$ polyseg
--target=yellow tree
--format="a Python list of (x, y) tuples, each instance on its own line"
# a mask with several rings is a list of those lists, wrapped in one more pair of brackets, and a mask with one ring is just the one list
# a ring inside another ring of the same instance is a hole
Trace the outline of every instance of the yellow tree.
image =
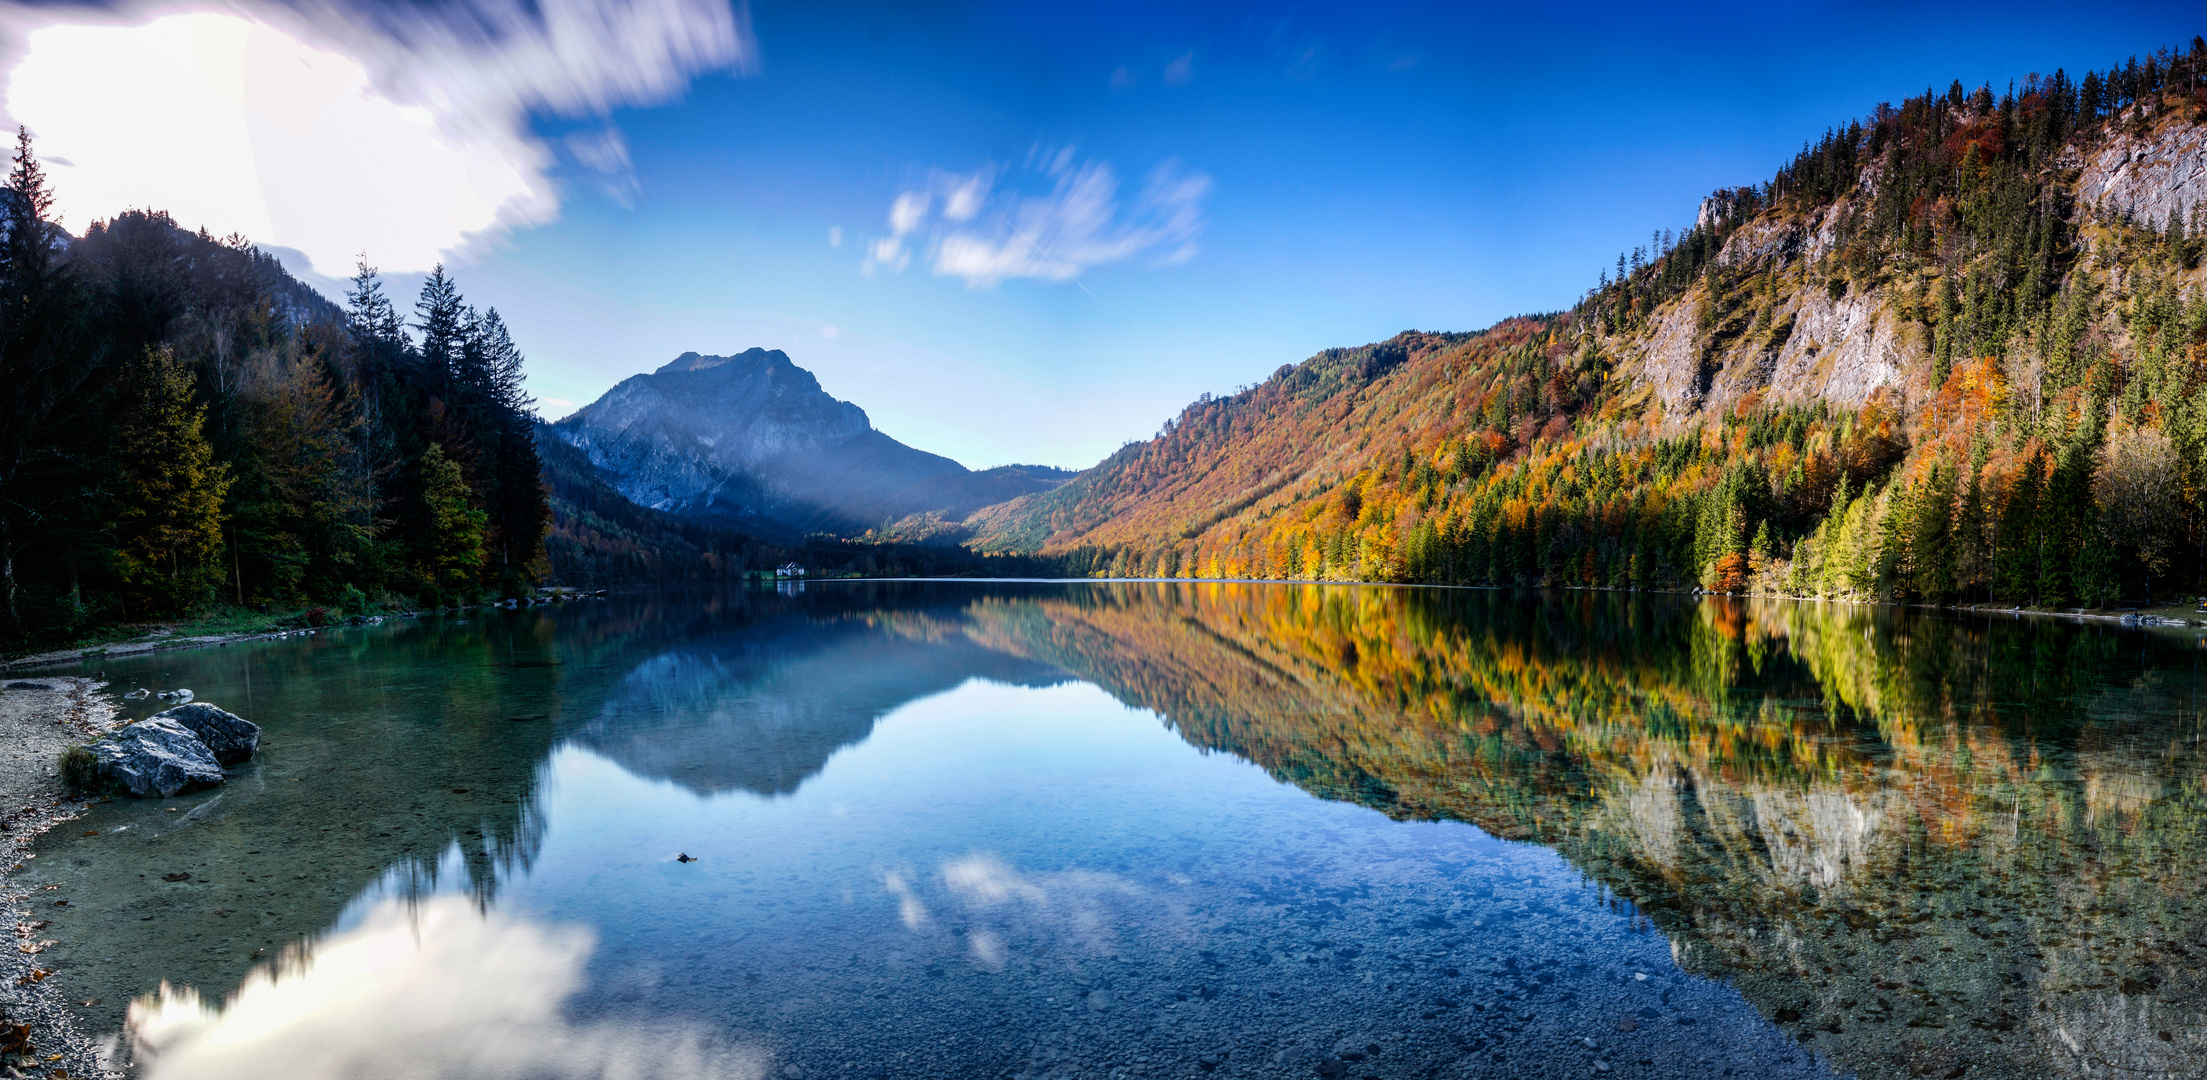
[(122, 392), (125, 405), (113, 446), (119, 473), (116, 560), (127, 604), (137, 614), (183, 611), (206, 600), (217, 573), (222, 545), (223, 500), (232, 482), (228, 465), (215, 461), (214, 450), (204, 434), (204, 409), (192, 402), (192, 379), (184, 364), (166, 349), (149, 349), (124, 369)]
[(487, 514), (472, 502), (471, 491), (459, 463), (448, 456), (440, 444), (432, 443), (420, 461), (431, 532), (434, 565), (430, 569), (431, 585), (440, 598), (457, 600), (471, 596), (480, 589), (479, 577), (486, 560), (484, 537)]

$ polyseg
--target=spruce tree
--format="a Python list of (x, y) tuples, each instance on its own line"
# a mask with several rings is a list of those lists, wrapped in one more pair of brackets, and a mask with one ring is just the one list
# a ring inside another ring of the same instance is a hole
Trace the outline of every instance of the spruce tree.
[(443, 263), (434, 266), (417, 299), (415, 327), (420, 334), (419, 355), (433, 395), (448, 398), (459, 375), (463, 349), (467, 335), (467, 310), (455, 283), (447, 274)]
[(1925, 478), (1910, 489), (1905, 511), (1909, 517), (1907, 534), (1909, 586), (1919, 597), (1940, 603), (1952, 596), (1954, 585), (1954, 560), (1951, 541), (1953, 502), (1951, 472), (1943, 462), (1935, 462)]
[(71, 481), (72, 466), (59, 447), (72, 442), (71, 422), (79, 391), (101, 366), (71, 341), (70, 276), (58, 256), (68, 239), (52, 217), (53, 196), (26, 129), (20, 126), (13, 165), (0, 201), (0, 357), (0, 610), (9, 637), (18, 637), (27, 629), (19, 562), (26, 544), (37, 542), (33, 522), (50, 529), (59, 521), (55, 511), (76, 501), (82, 486)]
[(1954, 521), (1954, 547), (1955, 587), (1959, 595), (1973, 595), (1986, 590), (1988, 600), (1993, 574), (1993, 548), (1981, 476), (1985, 448), (1981, 443), (1973, 449), (1967, 482), (1962, 488), (1961, 502)]

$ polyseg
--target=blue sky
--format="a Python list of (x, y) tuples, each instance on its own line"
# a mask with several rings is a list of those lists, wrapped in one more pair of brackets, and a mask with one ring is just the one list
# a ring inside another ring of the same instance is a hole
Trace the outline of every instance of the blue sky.
[[(1157, 426), (1200, 392), (1226, 392), (1325, 347), (1377, 341), (1403, 329), (1477, 329), (1511, 314), (1565, 308), (1620, 251), (1690, 221), (1699, 198), (1717, 186), (1756, 182), (1824, 127), (1954, 78), (2003, 86), (2029, 72), (2100, 66), (2207, 31), (2192, 5), (1569, 5), (1447, 6), (851, 4), (755, 1), (738, 12), (736, 53), (673, 67), (673, 85), (575, 106), (521, 93), (522, 138), (551, 149), (542, 201), (447, 256), (469, 299), (499, 307), (531, 360), (531, 386), (554, 416), (681, 352), (781, 348), (894, 437), (978, 467), (1017, 461), (1081, 467)], [(370, 77), (408, 62), (378, 53)]]

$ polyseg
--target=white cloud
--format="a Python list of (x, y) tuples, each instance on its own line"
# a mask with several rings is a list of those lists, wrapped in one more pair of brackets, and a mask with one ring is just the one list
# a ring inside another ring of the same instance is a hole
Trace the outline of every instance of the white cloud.
[(625, 174), (632, 166), (625, 138), (618, 130), (609, 126), (565, 135), (563, 142), (572, 157), (579, 163), (598, 172), (609, 175)]
[(925, 193), (907, 192), (899, 195), (892, 205), (889, 218), (894, 234), (900, 237), (912, 231), (928, 212), (930, 200)]
[(980, 173), (955, 186), (945, 198), (943, 217), (949, 221), (962, 223), (973, 219), (985, 204), (991, 177), (986, 173)]
[(762, 1052), (715, 1045), (695, 1031), (625, 1022), (576, 1024), (563, 1015), (564, 1002), (583, 986), (585, 965), (595, 945), (588, 930), (546, 926), (508, 915), (479, 912), (470, 898), (446, 894), (418, 901), (382, 900), (357, 926), (254, 973), (218, 1008), (192, 989), (168, 987), (129, 1006), (129, 1032), (147, 1080), (460, 1080), (758, 1080), (770, 1062)]
[(829, 247), (841, 247), (843, 240), (843, 232), (840, 226), (834, 226), (829, 229), (828, 238)]
[(1185, 86), (1192, 82), (1194, 75), (1194, 56), (1192, 52), (1175, 59), (1166, 65), (1162, 74), (1162, 82), (1169, 87)]
[(129, 208), (167, 209), (183, 224), (299, 250), (322, 272), (345, 277), (358, 254), (392, 271), (424, 269), (449, 254), (557, 216), (560, 195), (550, 175), (560, 158), (530, 127), (533, 119), (591, 120), (593, 127), (558, 140), (570, 160), (603, 178), (616, 199), (632, 191), (626, 144), (607, 119), (615, 109), (662, 104), (708, 71), (747, 70), (756, 54), (744, 11), (721, 0), (485, 0), (443, 5), (348, 5), (329, 0), (248, 0), (222, 4), (145, 0), (117, 7), (0, 5), (8, 119), (29, 126), (49, 160), (63, 222), (74, 229)]
[[(1012, 277), (1066, 282), (1098, 266), (1150, 254), (1160, 266), (1183, 263), (1197, 254), (1196, 238), (1203, 226), (1203, 206), (1212, 185), (1209, 177), (1168, 160), (1154, 168), (1131, 203), (1121, 203), (1119, 178), (1107, 162), (1079, 162), (1067, 147), (1026, 171), (1047, 181), (1047, 191), (1025, 193), (990, 169), (970, 174), (936, 174), (927, 188), (899, 193), (890, 210), (891, 235), (874, 243), (860, 269), (869, 275), (879, 268), (902, 271), (916, 247), (928, 252), (934, 274), (963, 278), (970, 287), (985, 288)], [(930, 217), (939, 195), (942, 212)]]
[(868, 246), (866, 255), (861, 264), (861, 273), (870, 277), (878, 268), (886, 267), (893, 272), (902, 272), (910, 262), (910, 252), (905, 239), (926, 218), (932, 199), (927, 192), (904, 192), (893, 201), (888, 217), (892, 234)]
[(823, 338), (832, 339), (839, 337), (840, 333), (839, 327), (832, 324), (821, 326), (819, 333)]

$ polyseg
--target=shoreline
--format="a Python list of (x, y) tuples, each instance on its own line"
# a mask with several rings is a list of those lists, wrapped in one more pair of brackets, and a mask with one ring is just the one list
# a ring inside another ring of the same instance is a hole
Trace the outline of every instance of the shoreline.
[(182, 649), (219, 646), (246, 641), (270, 639), (314, 633), (315, 629), (243, 632), (234, 634), (200, 635), (169, 639), (150, 639), (106, 645), (96, 645), (59, 649), (0, 659), (0, 672), (18, 672), (101, 659), (130, 657)]
[(0, 681), (0, 901), (14, 921), (15, 947), (0, 951), (0, 1009), (7, 1025), (26, 1025), (37, 1065), (0, 1066), (0, 1077), (118, 1077), (124, 1074), (106, 1064), (114, 1050), (80, 1029), (67, 992), (68, 973), (51, 971), (38, 962), (46, 944), (44, 928), (59, 912), (40, 902), (15, 878), (42, 834), (82, 814), (91, 802), (68, 792), (58, 776), (57, 759), (62, 749), (73, 743), (87, 742), (111, 728), (118, 710), (111, 698), (97, 692), (107, 684), (86, 678), (60, 676)]
[[(1338, 581), (1316, 579), (1176, 578), (903, 578), (813, 579), (818, 585), (851, 581), (879, 581), (1056, 584), (1105, 583), (1326, 585), (1463, 590), (1546, 590), (1627, 593), (1694, 598), (1724, 597), (1741, 600), (1781, 600), (1794, 602), (1906, 608), (1959, 614), (2099, 622), (2133, 627), (2207, 631), (2207, 611), (2193, 611), (2182, 605), (2155, 605), (2158, 611), (2200, 616), (2191, 618), (2145, 610), (2055, 610), (1984, 603), (1933, 604), (1776, 594), (1719, 594), (1690, 589), (1651, 589), (1586, 585), (1510, 586)], [(371, 621), (355, 619), (322, 626), (167, 638), (155, 637), (112, 644), (82, 646), (0, 658), (0, 673), (22, 672), (100, 659), (129, 657), (182, 649), (225, 646), (234, 643), (308, 635)], [(374, 618), (372, 622), (507, 606), (497, 603), (398, 613)], [(597, 595), (585, 592), (568, 600)]]
[(505, 601), (413, 610), (340, 619), (317, 626), (287, 626), (222, 633), (168, 636), (177, 632), (173, 625), (134, 641), (74, 646), (12, 656), (0, 656), (0, 672), (22, 671), (90, 660), (137, 656), (180, 649), (219, 646), (248, 641), (281, 639), (355, 626), (374, 625), (390, 620), (500, 608), (515, 608), (603, 597), (605, 591), (591, 592), (572, 590), (541, 597), (526, 605)]

